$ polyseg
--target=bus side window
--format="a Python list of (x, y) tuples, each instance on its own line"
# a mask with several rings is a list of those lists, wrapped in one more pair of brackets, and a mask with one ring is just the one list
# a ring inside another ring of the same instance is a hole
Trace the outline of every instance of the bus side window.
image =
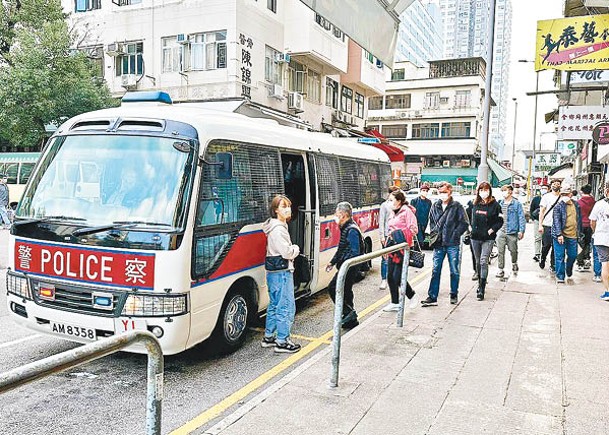
[(319, 193), (319, 202), (320, 214), (323, 216), (332, 215), (338, 202), (342, 201), (339, 180), (338, 181), (339, 167), (337, 157), (315, 154), (315, 160)]
[(17, 177), (18, 173), (19, 165), (18, 163), (9, 163), (8, 165), (7, 163), (3, 173), (7, 174), (8, 178), (8, 184), (17, 184)]
[(19, 183), (17, 184), (26, 184), (28, 181), (35, 165), (35, 163), (22, 163), (21, 166), (19, 173)]

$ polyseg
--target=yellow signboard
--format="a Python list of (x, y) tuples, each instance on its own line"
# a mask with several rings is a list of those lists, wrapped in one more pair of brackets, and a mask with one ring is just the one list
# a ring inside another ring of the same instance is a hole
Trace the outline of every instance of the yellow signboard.
[(535, 67), (536, 71), (549, 69), (566, 70), (586, 70), (609, 69), (609, 14), (602, 15), (592, 15), (550, 20), (538, 21), (536, 40), (536, 46)]

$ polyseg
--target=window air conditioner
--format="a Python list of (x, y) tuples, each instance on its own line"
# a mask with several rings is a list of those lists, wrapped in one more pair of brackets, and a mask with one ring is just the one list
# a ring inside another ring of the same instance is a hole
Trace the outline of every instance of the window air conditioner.
[(128, 88), (135, 87), (137, 83), (137, 78), (135, 74), (122, 74), (121, 79), (121, 83), (123, 87)]
[(448, 103), (449, 99), (449, 97), (440, 97), (440, 103), (444, 104)]
[(290, 92), (288, 95), (288, 108), (291, 109), (302, 112), (304, 109), (304, 100), (303, 95), (297, 92)]
[(400, 112), (399, 114), (399, 118), (403, 119), (408, 117), (408, 113), (406, 112)]
[(422, 113), (421, 115), (420, 111), (416, 110), (415, 112), (414, 110), (414, 117), (420, 118), (421, 116), (422, 118)]
[(281, 85), (277, 84), (273, 84), (271, 90), (271, 92), (270, 97), (282, 100), (284, 99), (283, 91), (283, 87)]
[(187, 36), (184, 34), (178, 34), (176, 37), (176, 42), (179, 44), (185, 45), (189, 44), (189, 40)]
[(107, 45), (107, 48), (106, 53), (110, 56), (116, 57), (124, 54), (123, 48), (122, 44), (118, 43), (112, 43)]
[(275, 62), (278, 63), (289, 63), (291, 59), (291, 56), (287, 53), (277, 53), (275, 57)]

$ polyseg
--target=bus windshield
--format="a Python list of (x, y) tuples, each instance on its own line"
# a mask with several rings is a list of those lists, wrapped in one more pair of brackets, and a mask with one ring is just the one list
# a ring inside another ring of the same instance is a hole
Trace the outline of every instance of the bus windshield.
[(51, 143), (29, 185), (17, 210), (17, 217), (39, 219), (59, 216), (88, 225), (95, 225), (132, 222), (164, 226), (180, 227), (190, 178), (190, 166), (194, 150), (184, 142), (177, 143), (176, 139), (146, 136), (120, 135), (59, 136)]

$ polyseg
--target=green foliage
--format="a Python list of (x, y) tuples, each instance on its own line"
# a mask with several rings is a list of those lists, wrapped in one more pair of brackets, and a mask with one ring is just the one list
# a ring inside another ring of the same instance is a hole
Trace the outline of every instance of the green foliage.
[[(2, 4), (1, 24), (12, 22), (12, 27), (6, 25), (0, 33), (0, 136), (17, 146), (32, 146), (41, 142), (45, 136), (44, 124), (60, 125), (63, 120), (81, 113), (114, 105), (107, 87), (101, 78), (97, 77), (95, 65), (81, 52), (71, 49), (73, 44), (59, 0), (9, 0)], [(9, 50), (2, 53), (2, 44), (9, 44)]]

